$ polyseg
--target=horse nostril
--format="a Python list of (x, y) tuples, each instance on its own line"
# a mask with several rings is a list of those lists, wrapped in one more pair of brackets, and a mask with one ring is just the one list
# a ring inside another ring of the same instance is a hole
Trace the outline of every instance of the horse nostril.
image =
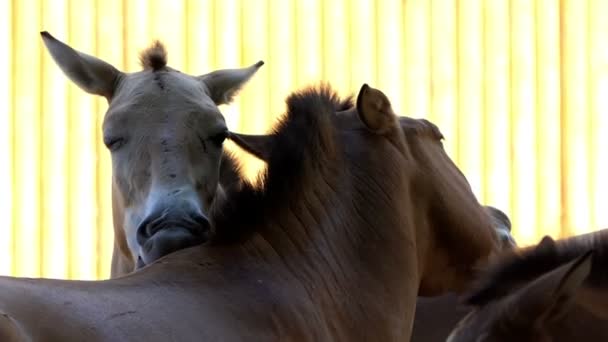
[(151, 235), (147, 228), (152, 220), (151, 218), (146, 218), (141, 222), (136, 231), (136, 235), (137, 241), (141, 246)]

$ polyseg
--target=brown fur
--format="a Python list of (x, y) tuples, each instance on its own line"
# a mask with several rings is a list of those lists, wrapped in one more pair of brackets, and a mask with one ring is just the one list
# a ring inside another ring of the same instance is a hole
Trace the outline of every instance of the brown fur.
[[(488, 255), (499, 247), (491, 242), (495, 237), (492, 232), (490, 217), (474, 198), (467, 180), (446, 154), (441, 143), (442, 135), (436, 126), (428, 121), (401, 117), (398, 122), (406, 138), (408, 167), (402, 171), (410, 177), (418, 178), (411, 190), (428, 206), (423, 210), (434, 217), (433, 228), (430, 232), (420, 233), (418, 249), (421, 268), (443, 267), (445, 271), (440, 278), (429, 277), (424, 280), (420, 290), (427, 295), (444, 292), (448, 286), (455, 290), (462, 290), (473, 276), (475, 263), (486, 261), (478, 258), (480, 254)], [(288, 99), (288, 114), (271, 135), (278, 150), (272, 152), (275, 161), (270, 160), (267, 175), (263, 175), (261, 184), (268, 183), (267, 179), (275, 179), (278, 184), (269, 183), (266, 189), (282, 189), (283, 195), (270, 199), (266, 190), (254, 187), (230, 196), (231, 200), (215, 219), (218, 234), (214, 242), (238, 239), (248, 234), (247, 230), (252, 229), (251, 220), (266, 218), (268, 214), (259, 209), (262, 203), (272, 212), (279, 209), (272, 204), (283, 205), (287, 202), (294, 202), (294, 184), (313, 187), (318, 178), (295, 183), (290, 179), (294, 176), (302, 177), (302, 172), (311, 168), (304, 163), (307, 156), (318, 164), (331, 164), (334, 155), (326, 153), (334, 148), (323, 150), (326, 139), (335, 128), (322, 122), (329, 123), (325, 113), (333, 112), (326, 110), (316, 111), (314, 116), (304, 115), (302, 119), (295, 116), (299, 104), (325, 102), (328, 109), (333, 106), (333, 110), (345, 110), (351, 106), (350, 98), (343, 102), (325, 86), (318, 89), (308, 89)], [(305, 119), (310, 120), (309, 124), (320, 129), (316, 142), (310, 138), (310, 129), (297, 129)], [(444, 258), (434, 251), (449, 249), (458, 244), (458, 241), (467, 241), (468, 248), (453, 250), (454, 255), (447, 253)], [(468, 274), (459, 280), (449, 278), (449, 274)], [(452, 288), (457, 281), (463, 282), (459, 289)], [(427, 221), (420, 221), (420, 225), (432, 224)], [(244, 225), (238, 219), (247, 217)]]
[(601, 231), (585, 234), (570, 238), (561, 240), (557, 243), (546, 235), (538, 245), (513, 251), (499, 259), (482, 273), (473, 288), (465, 298), (466, 302), (471, 305), (483, 305), (492, 300), (498, 299), (509, 293), (515, 288), (562, 264), (571, 260), (592, 247), (595, 252), (593, 260), (593, 270), (589, 279), (589, 283), (595, 286), (605, 286), (608, 282), (608, 275), (604, 272), (599, 272), (602, 267), (608, 263), (608, 230)]
[[(445, 295), (432, 297), (418, 297), (416, 305), (416, 312), (413, 327), (411, 341), (416, 342), (444, 342), (458, 322), (471, 312), (472, 307), (464, 304), (459, 296), (453, 293), (450, 293)], [(494, 222), (494, 229), (498, 231), (502, 230), (511, 231), (511, 223), (507, 215), (499, 209), (489, 206), (485, 206), (486, 211), (490, 214)], [(500, 244), (500, 250), (495, 253), (497, 255), (502, 252), (510, 250), (516, 246), (515, 241), (511, 238), (509, 242)]]
[(546, 235), (538, 245), (512, 252), (499, 259), (483, 273), (479, 281), (467, 297), (467, 301), (475, 306), (474, 311), (459, 323), (448, 340), (456, 342), (476, 340), (482, 335), (489, 341), (603, 341), (608, 339), (608, 277), (606, 271), (607, 264), (608, 229), (555, 241)]
[[(272, 216), (272, 212), (280, 210), (289, 200), (297, 190), (311, 185), (307, 183), (322, 180), (306, 178), (311, 174), (307, 171), (335, 163), (336, 154), (333, 140), (334, 128), (331, 121), (331, 116), (335, 112), (344, 110), (353, 106), (351, 97), (342, 100), (326, 84), (317, 88), (309, 88), (291, 95), (287, 100), (288, 111), (272, 130), (273, 147), (272, 156), (268, 163), (268, 166), (256, 182), (246, 182), (241, 176), (241, 186), (231, 188), (226, 196), (231, 200), (216, 208), (213, 218), (216, 234), (213, 242), (218, 243), (242, 240), (250, 235), (253, 221), (262, 226), (263, 220)], [(310, 162), (317, 165), (305, 165)], [(226, 154), (224, 159), (231, 159)], [(232, 164), (237, 165), (233, 159)]]
[(145, 70), (151, 70), (156, 71), (165, 69), (167, 65), (167, 51), (163, 43), (157, 40), (156, 40), (146, 49), (140, 53), (139, 59), (142, 66)]

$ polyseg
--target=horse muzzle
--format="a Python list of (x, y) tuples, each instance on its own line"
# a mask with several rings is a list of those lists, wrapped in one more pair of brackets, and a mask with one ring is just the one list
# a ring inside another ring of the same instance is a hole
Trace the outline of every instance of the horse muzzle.
[(208, 218), (202, 214), (193, 212), (187, 213), (181, 210), (176, 210), (174, 213), (169, 210), (165, 210), (157, 214), (151, 215), (144, 219), (137, 229), (137, 241), (140, 247), (139, 259), (137, 263), (139, 268), (149, 264), (173, 252), (190, 247), (202, 244), (207, 241), (210, 229), (210, 224)]

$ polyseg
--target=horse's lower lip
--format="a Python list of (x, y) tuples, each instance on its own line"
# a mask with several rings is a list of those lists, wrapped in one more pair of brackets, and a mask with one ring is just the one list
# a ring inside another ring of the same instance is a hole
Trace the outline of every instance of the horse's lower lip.
[[(138, 269), (153, 262), (162, 257), (176, 251), (201, 244), (206, 241), (206, 237), (205, 233), (202, 229), (182, 226), (171, 226), (159, 230), (155, 230), (153, 234), (147, 238), (145, 242), (140, 247), (140, 255), (141, 263), (138, 259)], [(140, 264), (144, 266), (139, 267)]]
[(180, 222), (164, 222), (154, 226), (150, 230), (150, 238), (159, 232), (166, 230), (177, 229), (184, 229), (190, 232), (193, 236), (200, 235), (204, 235), (204, 230), (202, 226), (197, 226), (190, 224), (184, 224)]

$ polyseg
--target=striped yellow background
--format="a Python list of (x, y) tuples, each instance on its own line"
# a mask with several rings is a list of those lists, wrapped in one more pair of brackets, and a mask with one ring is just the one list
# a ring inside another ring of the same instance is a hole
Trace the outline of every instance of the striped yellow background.
[(523, 244), (535, 243), (543, 233), (556, 237), (594, 230), (608, 224), (608, 0), (220, 0), (0, 0), (0, 274), (85, 279), (108, 277), (112, 240), (109, 155), (101, 143), (100, 125), (107, 105), (70, 85), (43, 48), (38, 32), (44, 29), (82, 51), (97, 55), (126, 71), (138, 71), (137, 53), (155, 37), (164, 40), (169, 48), (171, 66), (196, 75), (219, 68), (249, 65), (261, 59), (266, 62), (235, 103), (222, 109), (232, 130), (261, 134), (283, 110), (283, 98), (293, 90), (319, 80), (328, 80), (342, 93), (355, 92), (364, 81), (387, 92), (398, 114), (432, 119), (444, 131), (446, 149), (468, 177), (481, 201), (502, 208), (512, 218), (516, 238)]

